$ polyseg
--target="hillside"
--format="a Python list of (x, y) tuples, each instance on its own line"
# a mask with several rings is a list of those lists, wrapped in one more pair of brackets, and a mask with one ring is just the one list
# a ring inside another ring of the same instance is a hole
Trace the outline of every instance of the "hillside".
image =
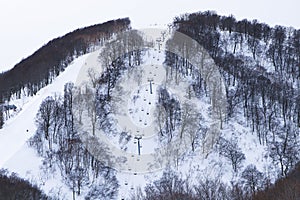
[(16, 93), (19, 98), (21, 94), (22, 90), (26, 90), (27, 95), (34, 95), (41, 88), (51, 83), (55, 77), (59, 75), (74, 59), (79, 56), (95, 50), (99, 46), (100, 46), (109, 38), (116, 33), (130, 29), (130, 22), (128, 18), (115, 20), (75, 30), (61, 37), (54, 39), (43, 46), (30, 56), (14, 66), (14, 68), (4, 73), (0, 74), (0, 98), (3, 102), (9, 99), (12, 94)]
[[(6, 91), (1, 94), (19, 107), (0, 130), (0, 167), (9, 169), (39, 186), (47, 195), (62, 199), (259, 199), (275, 199), (273, 192), (280, 199), (298, 199), (299, 193), (298, 188), (300, 115), (300, 30), (281, 26), (271, 27), (257, 21), (237, 20), (232, 16), (220, 16), (212, 11), (175, 16), (173, 23), (164, 30), (160, 29), (130, 30), (129, 18), (113, 21), (103, 25), (78, 30), (50, 42), (15, 68), (19, 72), (26, 69), (26, 62), (37, 64), (41, 55), (48, 55), (54, 45), (61, 45), (65, 51), (63, 58), (71, 58), (57, 74), (50, 77), (46, 66), (47, 78), (41, 76), (38, 90), (24, 96), (16, 94), (28, 86), (19, 82), (11, 97)], [(75, 50), (64, 43), (76, 45), (77, 38), (85, 43), (83, 50)], [(12, 71), (6, 73), (13, 77), (18, 78)], [(7, 84), (16, 85), (13, 81)]]

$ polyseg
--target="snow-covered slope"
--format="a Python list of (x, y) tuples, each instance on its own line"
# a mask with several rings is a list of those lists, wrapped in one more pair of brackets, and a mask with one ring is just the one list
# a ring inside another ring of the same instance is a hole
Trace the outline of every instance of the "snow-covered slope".
[(66, 69), (59, 77), (57, 77), (53, 83), (40, 90), (28, 103), (24, 105), (22, 109), (18, 115), (8, 120), (3, 128), (4, 129), (0, 129), (0, 167), (3, 167), (8, 160), (14, 156), (26, 142), (35, 132), (36, 128), (35, 123), (35, 117), (42, 101), (48, 96), (52, 95), (56, 93), (62, 93), (66, 82), (75, 82), (78, 75), (79, 71), (84, 64), (88, 54), (78, 58), (69, 66)]
[[(56, 78), (54, 82), (41, 90), (24, 105), (18, 115), (6, 121), (4, 128), (0, 130), (0, 168), (5, 168), (17, 173), (22, 177), (28, 179), (37, 184), (48, 194), (61, 194), (60, 198), (71, 199), (71, 192), (61, 179), (59, 173), (43, 173), (49, 170), (42, 167), (42, 158), (38, 157), (35, 151), (30, 147), (26, 143), (30, 137), (34, 135), (36, 130), (35, 117), (42, 102), (47, 96), (52, 96), (56, 93), (62, 94), (64, 88), (64, 84), (68, 82), (73, 82), (79, 85), (85, 78), (88, 68), (97, 66), (100, 69), (98, 59), (99, 51), (94, 52), (77, 58), (60, 76)], [(193, 172), (209, 176), (212, 178), (217, 177), (223, 181), (229, 183), (234, 180), (239, 178), (232, 170), (230, 162), (222, 157), (216, 152), (211, 152), (206, 158), (201, 149), (199, 148), (194, 152), (184, 156), (179, 163), (178, 170), (184, 177), (188, 176)], [(265, 148), (260, 145), (257, 138), (246, 125), (246, 120), (241, 113), (224, 125), (222, 132), (224, 138), (237, 140), (239, 145), (246, 157), (244, 168), (249, 164), (255, 164), (260, 171), (268, 173), (269, 160), (264, 160)], [(146, 184), (155, 180), (161, 175), (161, 171), (136, 174), (131, 172), (120, 170), (117, 175), (120, 186), (119, 198), (128, 198), (133, 189), (139, 186), (144, 187)], [(154, 62), (153, 59), (160, 62), (155, 65), (162, 65), (163, 62), (162, 53), (157, 51), (152, 51), (150, 56), (148, 55), (147, 61)], [(152, 151), (156, 147), (155, 140), (143, 140), (142, 153), (147, 152), (147, 149)], [(132, 118), (138, 119), (143, 116), (147, 118), (147, 122), (155, 120), (140, 112), (136, 112)], [(129, 153), (133, 154), (137, 151), (136, 142), (130, 140)], [(207, 106), (208, 102), (198, 102), (199, 106)], [(129, 101), (124, 109), (129, 108), (133, 103)], [(141, 104), (134, 108), (136, 109), (147, 105)], [(110, 138), (117, 145), (117, 138)], [(191, 181), (196, 181), (197, 176), (193, 176)], [(147, 87), (141, 89), (149, 88), (146, 80)], [(82, 194), (79, 199), (84, 197)], [(207, 112), (202, 114), (206, 116)], [(132, 94), (137, 91), (133, 90)], [(148, 63), (151, 68), (151, 63)], [(150, 100), (155, 102), (155, 99)], [(139, 165), (134, 162), (133, 164)]]

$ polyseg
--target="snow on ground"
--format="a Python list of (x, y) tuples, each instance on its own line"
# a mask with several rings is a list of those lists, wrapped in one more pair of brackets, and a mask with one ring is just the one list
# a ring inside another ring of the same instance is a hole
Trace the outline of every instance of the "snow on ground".
[[(99, 50), (95, 52), (79, 57), (50, 85), (40, 90), (36, 96), (28, 98), (22, 101), (15, 101), (18, 105), (22, 106), (17, 116), (13, 117), (6, 121), (4, 128), (0, 130), (0, 168), (5, 168), (17, 173), (22, 177), (30, 180), (42, 188), (47, 194), (52, 193), (59, 193), (67, 199), (71, 199), (71, 191), (62, 182), (59, 173), (54, 172), (49, 177), (45, 177), (44, 172), (45, 169), (40, 168), (42, 165), (42, 159), (38, 157), (34, 150), (27, 145), (26, 141), (34, 134), (36, 129), (35, 122), (35, 117), (41, 103), (47, 96), (63, 92), (64, 84), (71, 81), (78, 85), (87, 79), (86, 73), (90, 67), (101, 69), (98, 58)], [(115, 157), (120, 157), (125, 155), (129, 161), (126, 165), (119, 163), (119, 169), (117, 176), (120, 185), (119, 198), (128, 198), (131, 192), (137, 187), (143, 187), (148, 183), (160, 178), (163, 168), (158, 168), (152, 171), (146, 170), (145, 161), (152, 162), (156, 161), (149, 155), (156, 151), (158, 138), (154, 134), (155, 127), (149, 128), (153, 122), (155, 117), (153, 111), (157, 100), (156, 93), (157, 87), (161, 82), (160, 78), (164, 77), (164, 71), (161, 67), (164, 60), (164, 52), (157, 49), (151, 50), (145, 57), (144, 71), (147, 75), (141, 81), (140, 85), (136, 84), (129, 86), (127, 82), (124, 86), (129, 87), (130, 92), (126, 99), (124, 99), (125, 103), (122, 107), (127, 120), (121, 119), (119, 128), (121, 129), (130, 124), (137, 129), (132, 132), (135, 137), (138, 129), (142, 134), (144, 129), (144, 139), (141, 140), (142, 147), (141, 152), (142, 156), (137, 155), (137, 140), (131, 140), (129, 144), (126, 152), (120, 149), (117, 137), (102, 136), (103, 141), (112, 145), (112, 151)], [(196, 182), (199, 177), (194, 174), (214, 178), (220, 178), (225, 182), (230, 183), (234, 178), (231, 166), (228, 160), (213, 152), (206, 157), (203, 154), (202, 149), (198, 149), (193, 153), (186, 156), (180, 163), (178, 170), (185, 176), (192, 175), (192, 182)], [(258, 143), (257, 137), (251, 133), (250, 129), (246, 127), (246, 119), (242, 116), (237, 116), (237, 120), (232, 120), (226, 125), (222, 131), (223, 136), (230, 137), (232, 136), (238, 139), (240, 147), (246, 155), (245, 167), (249, 164), (256, 164), (258, 168), (263, 173), (269, 162), (263, 159), (264, 147)], [(207, 110), (209, 101), (197, 102), (198, 108), (203, 110), (203, 118), (209, 119)], [(183, 99), (186, 91), (178, 94), (177, 90), (182, 90), (185, 86), (175, 88), (170, 87), (170, 92), (177, 95), (180, 101)], [(152, 79), (152, 95), (149, 80)], [(101, 73), (100, 69), (97, 73)]]
[(0, 143), (1, 141), (0, 150), (0, 167), (4, 166), (5, 163), (17, 152), (35, 132), (36, 128), (35, 121), (36, 114), (42, 101), (48, 96), (52, 95), (56, 93), (62, 93), (66, 82), (75, 81), (80, 70), (83, 64), (88, 56), (88, 54), (78, 58), (58, 77), (57, 77), (53, 83), (40, 90), (29, 102), (25, 104), (20, 112), (16, 117), (12, 118), (5, 123), (3, 129), (0, 129)]
[[(67, 187), (60, 187), (63, 185), (59, 174), (55, 173), (55, 177), (45, 177), (43, 170), (39, 168), (42, 166), (42, 159), (38, 157), (34, 149), (28, 146), (27, 141), (30, 137), (34, 135), (36, 130), (35, 118), (40, 105), (46, 97), (58, 93), (62, 94), (63, 92), (65, 83), (70, 82), (75, 82), (79, 72), (80, 72), (82, 66), (86, 64), (86, 61), (90, 54), (86, 54), (74, 60), (53, 82), (53, 83), (40, 90), (34, 97), (28, 97), (19, 113), (5, 122), (3, 129), (0, 129), (0, 168), (5, 168), (12, 172), (18, 173), (20, 177), (30, 180), (42, 188), (47, 194), (52, 193), (66, 193), (71, 194)], [(67, 195), (66, 199), (69, 199)]]

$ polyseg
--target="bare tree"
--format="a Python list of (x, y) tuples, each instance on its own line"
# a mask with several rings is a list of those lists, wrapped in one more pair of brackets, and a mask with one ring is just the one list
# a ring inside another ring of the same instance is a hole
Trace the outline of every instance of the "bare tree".
[(87, 110), (87, 114), (90, 120), (92, 127), (92, 134), (95, 135), (96, 126), (97, 118), (96, 108), (97, 106), (95, 90), (94, 88), (90, 88), (87, 84), (86, 86), (84, 96), (85, 103)]
[(299, 154), (299, 144), (297, 140), (297, 137), (292, 133), (295, 131), (290, 130), (290, 129), (292, 125), (288, 125), (285, 129), (277, 133), (279, 135), (277, 139), (270, 143), (269, 147), (270, 149), (270, 156), (273, 160), (274, 164), (277, 165), (279, 164), (280, 168), (281, 176), (287, 176), (289, 171), (294, 167), (299, 159), (300, 155)]
[(163, 174), (161, 178), (161, 179), (158, 180), (153, 182), (152, 184), (148, 184), (145, 189), (145, 193), (146, 195), (145, 199), (169, 200), (174, 199), (182, 199), (191, 200), (193, 199), (192, 194), (187, 193), (186, 189), (185, 184), (188, 184), (181, 178), (180, 178), (176, 172), (171, 170), (172, 169), (166, 169)]
[(74, 91), (74, 106), (73, 104), (74, 108), (75, 114), (77, 114), (78, 118), (77, 118), (80, 125), (82, 122), (82, 115), (86, 107), (86, 102), (84, 96), (84, 91), (85, 89), (83, 85), (82, 86), (76, 87)]
[(231, 161), (232, 169), (233, 167), (234, 172), (237, 172), (239, 168), (240, 168), (242, 163), (245, 159), (245, 155), (243, 154), (241, 150), (238, 146), (237, 142), (233, 140), (230, 141), (223, 138), (220, 138), (219, 143), (219, 148), (220, 154), (226, 158)]
[(47, 97), (42, 103), (36, 117), (36, 122), (41, 132), (38, 134), (43, 134), (45, 138), (48, 142), (48, 147), (50, 151), (52, 150), (53, 134), (52, 130), (53, 120), (53, 113), (55, 109), (55, 102), (53, 98), (51, 97)]
[(199, 180), (197, 185), (194, 186), (195, 192), (195, 196), (198, 198), (196, 199), (211, 200), (229, 200), (231, 199), (229, 194), (228, 193), (228, 187), (219, 180), (211, 180), (207, 178), (203, 180)]
[(201, 123), (203, 122), (203, 118), (201, 114), (197, 110), (197, 106), (194, 104), (188, 102), (184, 102), (181, 109), (182, 110), (181, 117), (181, 124), (179, 133), (181, 139), (186, 136), (188, 138), (191, 145), (192, 151), (195, 151), (196, 146), (198, 143), (199, 139), (204, 139), (204, 135), (206, 131), (202, 124)]
[(257, 170), (257, 169), (255, 165), (248, 165), (244, 171), (242, 173), (242, 178), (246, 179), (245, 180), (245, 185), (249, 187), (252, 194), (253, 195), (255, 195), (256, 191), (263, 187), (263, 175), (264, 174)]
[(156, 108), (154, 113), (155, 119), (156, 124), (157, 124), (160, 135), (160, 136), (164, 136), (164, 132), (163, 130), (165, 123), (166, 113), (163, 107), (164, 106), (158, 105)]

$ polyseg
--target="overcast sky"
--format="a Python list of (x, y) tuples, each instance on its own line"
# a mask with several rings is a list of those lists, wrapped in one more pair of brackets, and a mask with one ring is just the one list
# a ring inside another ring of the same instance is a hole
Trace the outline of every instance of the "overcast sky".
[(119, 18), (130, 17), (133, 28), (145, 28), (150, 27), (150, 24), (169, 24), (175, 16), (186, 13), (210, 10), (215, 10), (218, 14), (225, 15), (233, 14), (238, 19), (257, 19), (261, 22), (265, 22), (273, 26), (277, 24), (291, 26), (300, 29), (300, 0), (286, 0), (282, 1), (276, 0), (179, 0), (80, 0), (14, 0), (0, 0), (0, 72), (11, 68), (23, 58), (25, 58), (52, 39), (56, 37), (61, 36), (75, 29)]

